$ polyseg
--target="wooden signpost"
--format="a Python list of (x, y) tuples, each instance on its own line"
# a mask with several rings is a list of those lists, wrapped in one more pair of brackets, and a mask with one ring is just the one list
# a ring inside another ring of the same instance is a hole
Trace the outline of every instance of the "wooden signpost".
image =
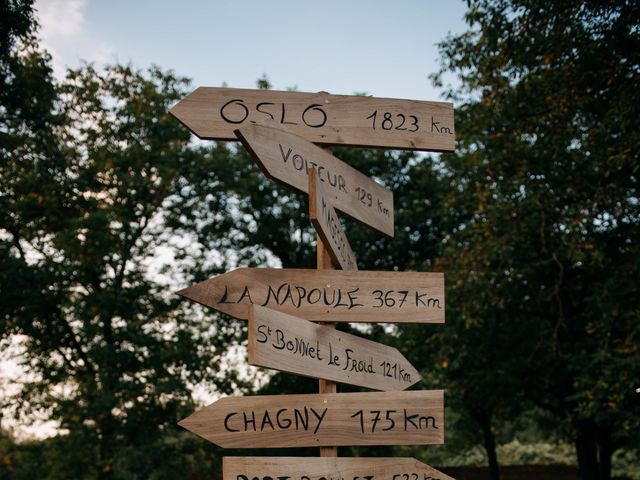
[(403, 390), (418, 382), (421, 378), (420, 374), (397, 349), (294, 317), (263, 307), (252, 305), (249, 310), (248, 335), (248, 348), (249, 364), (287, 372), (380, 390)]
[(319, 236), (322, 243), (326, 246), (334, 264), (338, 265), (344, 270), (357, 270), (356, 258), (335, 210), (332, 201), (324, 188), (315, 168), (311, 168), (309, 172), (309, 205), (310, 219)]
[[(251, 268), (240, 268), (191, 286), (178, 294), (241, 320), (248, 320), (250, 364), (319, 379), (319, 394), (240, 397), (225, 397), (182, 420), (179, 425), (224, 448), (320, 447), (320, 458), (224, 457), (223, 480), (454, 480), (450, 477), (412, 458), (337, 458), (337, 446), (444, 444), (444, 391), (402, 391), (420, 380), (420, 374), (396, 349), (336, 330), (334, 322), (444, 323), (445, 315), (444, 275), (440, 273), (360, 271), (336, 210), (393, 238), (394, 232), (394, 199), (391, 191), (332, 155), (326, 145), (342, 145), (435, 151), (454, 151), (454, 117), (451, 103), (277, 91), (199, 87), (171, 109), (172, 114), (201, 139), (240, 140), (267, 177), (309, 195), (310, 218), (318, 234), (318, 270)], [(384, 391), (361, 393), (337, 393), (336, 381)]]
[(223, 457), (223, 480), (374, 480), (453, 480), (451, 477), (413, 458), (392, 457), (354, 458), (281, 457), (270, 458), (264, 457)]
[(266, 176), (280, 183), (305, 193), (309, 193), (308, 169), (315, 168), (319, 179), (326, 188), (327, 196), (339, 210), (357, 220), (388, 235), (393, 236), (394, 217), (393, 212), (393, 193), (373, 180), (314, 144), (296, 135), (274, 127), (261, 125), (251, 125), (235, 131), (236, 134)]
[(443, 323), (445, 318), (444, 277), (443, 273), (409, 272), (317, 270), (296, 269), (240, 268), (180, 290), (178, 294), (204, 305), (242, 320), (248, 319), (248, 305), (254, 304), (313, 321), (350, 322)]
[(201, 139), (228, 140), (235, 141), (234, 129), (256, 123), (267, 121), (273, 122), (315, 143), (330, 145), (342, 144), (365, 147), (379, 147), (410, 150), (453, 151), (455, 134), (453, 104), (444, 102), (420, 101), (356, 96), (332, 95), (325, 92), (311, 93), (203, 87), (199, 87), (170, 110), (171, 114)]
[(231, 397), (225, 397), (182, 420), (179, 424), (194, 433), (224, 448), (265, 448), (318, 446), (442, 444), (444, 440), (444, 396), (442, 390), (426, 391), (379, 392)]

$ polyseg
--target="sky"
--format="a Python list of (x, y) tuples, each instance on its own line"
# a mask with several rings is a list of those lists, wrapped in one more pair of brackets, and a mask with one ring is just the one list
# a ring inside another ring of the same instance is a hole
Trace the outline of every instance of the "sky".
[(335, 94), (365, 93), (380, 97), (432, 100), (442, 99), (440, 92), (432, 87), (429, 75), (439, 69), (437, 42), (444, 40), (449, 32), (455, 34), (465, 31), (464, 15), (466, 2), (455, 0), (325, 0), (321, 2), (298, 0), (186, 0), (37, 0), (36, 5), (42, 42), (52, 55), (57, 76), (62, 76), (66, 67), (77, 67), (83, 59), (99, 66), (109, 62), (129, 63), (138, 68), (145, 68), (153, 64), (193, 79), (193, 86), (226, 86), (238, 88), (255, 88), (257, 79), (266, 74), (274, 89), (282, 90), (293, 87), (302, 92), (326, 91)]

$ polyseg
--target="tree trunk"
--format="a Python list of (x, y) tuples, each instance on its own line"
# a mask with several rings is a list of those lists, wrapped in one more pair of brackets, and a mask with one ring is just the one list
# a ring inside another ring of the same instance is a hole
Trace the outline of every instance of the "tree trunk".
[(601, 480), (611, 480), (612, 458), (615, 448), (611, 439), (609, 432), (604, 432), (599, 435), (598, 447), (599, 445), (599, 476)]
[(108, 426), (107, 429), (102, 429), (99, 445), (100, 449), (99, 456), (99, 463), (98, 480), (111, 480), (112, 476), (114, 451), (113, 446), (113, 436)]
[(597, 443), (596, 438), (594, 425), (588, 421), (578, 422), (576, 436), (576, 451), (578, 463), (580, 480), (599, 480), (599, 476)]
[(104, 401), (97, 422), (97, 427), (99, 435), (99, 462), (98, 480), (111, 480), (113, 477), (113, 462), (115, 457), (117, 433), (117, 421), (111, 413), (117, 404), (112, 393), (114, 390), (112, 387), (114, 383), (109, 371), (103, 377), (104, 388), (100, 392)]
[(488, 457), (488, 463), (491, 480), (500, 480), (500, 470), (497, 457), (495, 436), (491, 427), (491, 415), (485, 412), (475, 412), (474, 416), (483, 433), (484, 446)]

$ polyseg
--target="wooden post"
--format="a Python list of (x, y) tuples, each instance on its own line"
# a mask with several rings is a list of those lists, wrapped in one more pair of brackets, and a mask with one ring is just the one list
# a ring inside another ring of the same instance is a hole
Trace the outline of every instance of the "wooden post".
[[(317, 235), (317, 269), (327, 269), (334, 270), (334, 265), (332, 260), (319, 235)], [(320, 379), (319, 380), (319, 394), (328, 393), (337, 393), (337, 386), (336, 382)], [(338, 457), (337, 447), (320, 447), (320, 457)], [(330, 323), (322, 322), (321, 324), (335, 328), (335, 323)]]
[[(321, 235), (316, 235), (317, 239), (317, 270), (334, 270), (335, 266), (327, 248), (324, 244), (320, 236)], [(335, 382), (322, 379), (319, 379), (319, 393), (337, 393), (337, 383)], [(338, 455), (337, 447), (320, 447), (320, 457), (337, 457)], [(335, 328), (335, 323), (325, 322), (320, 323), (329, 327)], [(331, 149), (327, 147), (322, 148), (329, 153), (331, 153)]]

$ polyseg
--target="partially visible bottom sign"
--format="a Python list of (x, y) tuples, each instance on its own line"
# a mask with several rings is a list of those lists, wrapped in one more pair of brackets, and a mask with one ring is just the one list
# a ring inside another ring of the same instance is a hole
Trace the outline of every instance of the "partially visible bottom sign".
[(377, 458), (313, 457), (223, 457), (223, 480), (366, 480), (454, 480), (453, 478), (413, 458)]

